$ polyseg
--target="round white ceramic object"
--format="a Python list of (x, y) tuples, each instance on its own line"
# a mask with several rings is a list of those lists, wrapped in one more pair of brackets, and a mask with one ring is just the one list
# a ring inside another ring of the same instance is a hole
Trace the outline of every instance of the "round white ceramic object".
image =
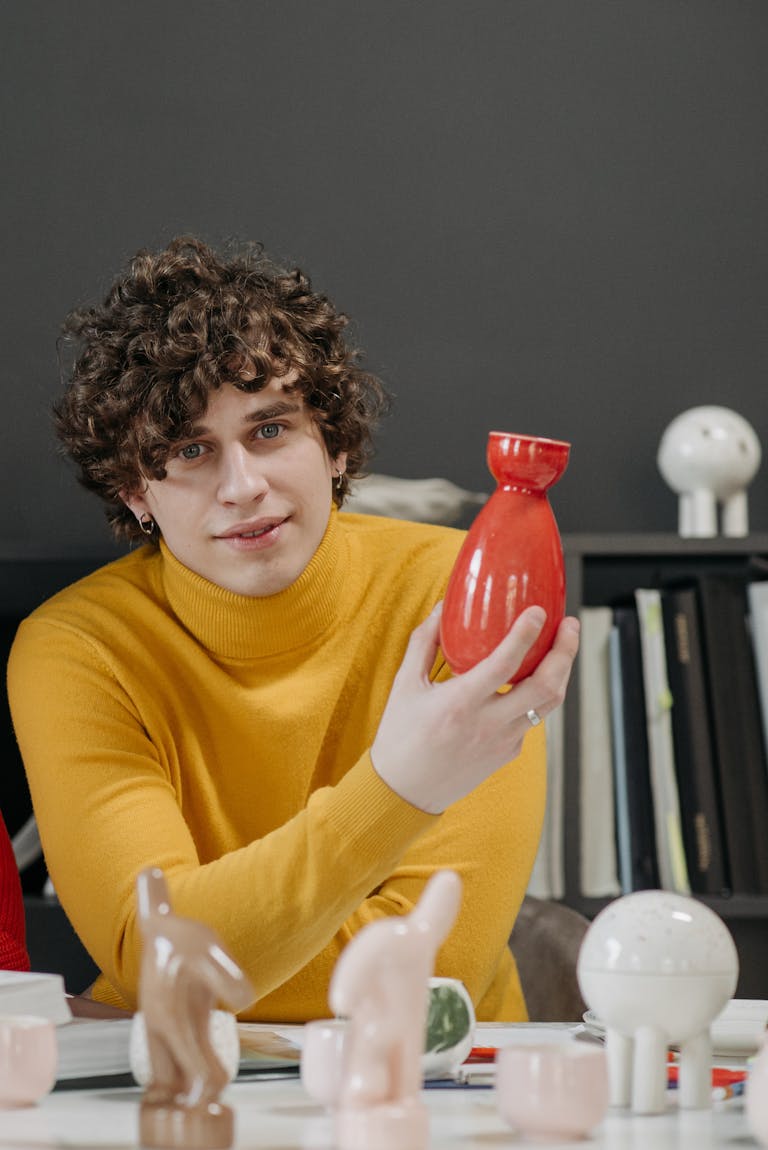
[(54, 1023), (48, 1019), (31, 1015), (0, 1015), (0, 1108), (12, 1108), (32, 1105), (45, 1096), (52, 1088), (55, 1082), (58, 1062), (58, 1050)]
[[(211, 1012), (209, 1031), (211, 1042), (231, 1081), (237, 1076), (240, 1056), (240, 1047), (236, 1016), (228, 1011), (216, 1010)], [(131, 1072), (139, 1086), (146, 1086), (151, 1079), (151, 1070), (143, 1012), (136, 1012), (133, 1017), (131, 1029), (129, 1055)]]
[(753, 428), (745, 418), (730, 409), (719, 406), (700, 406), (685, 411), (672, 420), (661, 437), (657, 457), (660, 473), (674, 492), (681, 493), (704, 489), (722, 499), (746, 487), (755, 476), (761, 461), (760, 442)]
[(666, 1033), (670, 1042), (680, 1042), (706, 1028), (734, 994), (738, 975), (738, 958), (735, 944), (724, 922), (708, 907), (694, 899), (668, 891), (641, 891), (613, 901), (599, 913), (588, 929), (579, 954), (577, 969), (579, 984), (585, 1001), (605, 1025), (630, 1036), (641, 1027), (654, 1022)]
[(428, 1079), (433, 1078), (448, 1077), (455, 1073), (470, 1053), (473, 1044), (476, 1019), (473, 1002), (463, 982), (457, 979), (436, 976), (430, 978), (428, 983), (430, 995), (443, 988), (448, 988), (463, 1002), (467, 1015), (467, 1027), (463, 1034), (451, 1045), (442, 1049), (426, 1050), (422, 1057), (422, 1066), (424, 1077)]
[(496, 1062), (496, 1103), (500, 1114), (509, 1125), (528, 1137), (566, 1139), (585, 1137), (603, 1118), (609, 1104), (609, 1088), (606, 1056), (602, 1048), (574, 1041), (539, 1045), (509, 1045), (498, 1051)]

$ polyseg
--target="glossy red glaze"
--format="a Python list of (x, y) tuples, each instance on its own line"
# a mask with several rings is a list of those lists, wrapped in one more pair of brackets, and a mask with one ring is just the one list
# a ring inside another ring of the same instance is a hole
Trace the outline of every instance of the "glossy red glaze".
[(446, 593), (441, 625), (441, 647), (454, 674), (467, 671), (496, 647), (524, 608), (537, 604), (545, 609), (547, 618), (539, 637), (510, 682), (515, 683), (531, 674), (551, 646), (565, 609), (565, 575), (560, 536), (546, 492), (561, 477), (567, 465), (570, 448), (569, 443), (536, 437), (490, 432), (486, 459), (498, 486), (472, 525), (455, 564)]

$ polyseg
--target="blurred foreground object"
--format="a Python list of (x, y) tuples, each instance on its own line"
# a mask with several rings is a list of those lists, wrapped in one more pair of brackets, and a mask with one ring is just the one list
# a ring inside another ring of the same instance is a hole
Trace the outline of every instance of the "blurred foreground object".
[(438, 950), (452, 928), (461, 902), (461, 881), (455, 872), (443, 869), (431, 878), (410, 915), (382, 919), (364, 927), (344, 949), (333, 971), (328, 1000), (334, 1013), (349, 1018), (336, 1119), (336, 1137), (339, 1150), (392, 1150), (396, 1147), (421, 1150), (429, 1145), (429, 1113), (421, 1098), (423, 1053), (428, 1003), (428, 985)]
[(151, 1075), (140, 1106), (140, 1146), (186, 1150), (228, 1150), (234, 1139), (234, 1117), (232, 1111), (217, 1100), (230, 1078), (211, 1040), (210, 1018), (218, 1000), (235, 1010), (243, 1009), (253, 1001), (256, 993), (245, 975), (225, 951), (214, 932), (202, 923), (173, 914), (163, 871), (150, 867), (139, 874), (137, 881), (138, 913), (144, 943), (139, 984), (139, 1005), (143, 1015)]

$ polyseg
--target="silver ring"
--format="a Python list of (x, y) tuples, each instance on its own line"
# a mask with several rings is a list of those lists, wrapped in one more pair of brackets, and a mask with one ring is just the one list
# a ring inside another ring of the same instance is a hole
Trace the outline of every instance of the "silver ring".
[(526, 717), (532, 726), (534, 727), (538, 725), (542, 722), (542, 718), (535, 709), (529, 709), (526, 713)]

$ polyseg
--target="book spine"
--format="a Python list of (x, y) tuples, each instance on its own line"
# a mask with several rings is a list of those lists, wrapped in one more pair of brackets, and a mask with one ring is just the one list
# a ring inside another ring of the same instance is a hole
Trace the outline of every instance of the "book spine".
[(664, 888), (688, 894), (690, 888), (683, 842), (678, 789), (674, 763), (674, 750), (671, 721), (671, 697), (667, 675), (660, 593), (658, 589), (638, 588), (635, 592), (640, 628), (648, 737), (650, 772), (656, 829), (656, 840), (661, 882)]
[(631, 878), (631, 890), (656, 889), (660, 884), (658, 868), (652, 792), (651, 788), (645, 698), (642, 670), (642, 658), (638, 616), (634, 605), (624, 605), (614, 609), (614, 620), (621, 664), (620, 675), (622, 700), (621, 711), (624, 740), (623, 750), (626, 766), (627, 804), (630, 824)]
[(620, 893), (617, 871), (609, 676), (608, 671), (608, 640), (612, 623), (612, 613), (610, 607), (583, 607), (580, 613), (581, 627), (579, 694), (580, 733), (581, 891), (587, 897), (613, 896)]
[(678, 784), (683, 838), (692, 890), (698, 894), (721, 895), (729, 889), (720, 814), (720, 798), (712, 752), (712, 736), (701, 643), (696, 592), (694, 587), (665, 588), (662, 592), (662, 603), (668, 678), (672, 700), (672, 727), (676, 773)]
[(768, 894), (768, 774), (759, 708), (755, 667), (748, 629), (745, 581), (737, 576), (705, 575), (699, 581), (702, 632), (707, 672), (709, 702), (722, 807), (723, 823), (731, 882), (734, 893)]

